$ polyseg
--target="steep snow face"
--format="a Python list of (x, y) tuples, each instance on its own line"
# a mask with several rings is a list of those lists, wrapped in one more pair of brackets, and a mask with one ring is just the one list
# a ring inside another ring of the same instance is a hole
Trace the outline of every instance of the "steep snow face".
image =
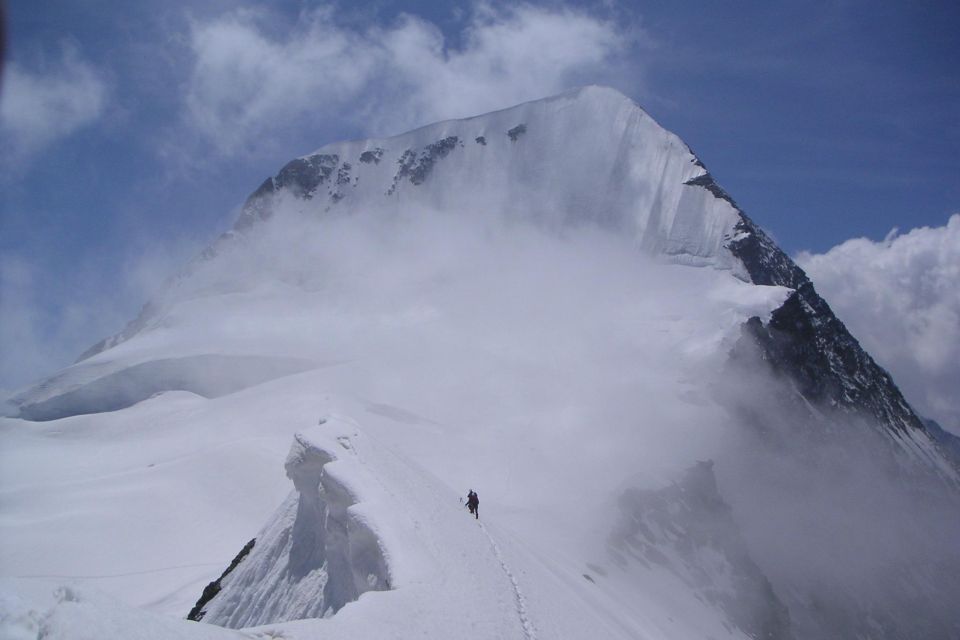
[(685, 183), (706, 173), (681, 139), (663, 129), (636, 104), (615, 90), (589, 86), (561, 95), (469, 119), (437, 123), (398, 137), (332, 144), (288, 164), (276, 177), (268, 180), (250, 198), (236, 227), (243, 230), (274, 214), (274, 198), (290, 195), (305, 200), (302, 209), (315, 215), (334, 210), (353, 211), (380, 208), (432, 209), (458, 215), (486, 216), (499, 215), (538, 222), (553, 227), (597, 224), (625, 233), (650, 252), (674, 257), (678, 261), (732, 268), (736, 263), (723, 245), (739, 216), (729, 204)]
[[(331, 454), (298, 434), (287, 458), (286, 471), (297, 489), (258, 536), (252, 552), (237, 563), (238, 567), (220, 580), (220, 593), (194, 617), (198, 620), (233, 628), (249, 627), (278, 621), (329, 617), (367, 591), (389, 589), (390, 578), (378, 539), (364, 522), (347, 511), (356, 499), (326, 466), (334, 460)], [(352, 446), (349, 436), (340, 436), (338, 442), (342, 450), (350, 451)]]

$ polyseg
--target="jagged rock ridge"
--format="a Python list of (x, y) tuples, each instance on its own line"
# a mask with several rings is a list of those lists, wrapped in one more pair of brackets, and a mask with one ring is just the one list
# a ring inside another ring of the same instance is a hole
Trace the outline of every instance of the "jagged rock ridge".
[(200, 622), (206, 614), (205, 607), (213, 598), (219, 594), (222, 589), (222, 584), (226, 577), (235, 570), (242, 560), (244, 560), (253, 548), (256, 542), (255, 538), (249, 541), (232, 560), (230, 564), (220, 576), (205, 587), (200, 597), (195, 605), (187, 615), (187, 620)]
[[(815, 405), (837, 406), (852, 413), (868, 416), (887, 434), (891, 435), (913, 455), (920, 456), (937, 465), (950, 458), (936, 440), (931, 438), (923, 422), (906, 401), (889, 374), (873, 360), (837, 317), (806, 275), (738, 206), (708, 172), (686, 183), (704, 188), (736, 209), (740, 216), (727, 247), (743, 264), (754, 284), (783, 286), (796, 290), (765, 324), (756, 316), (744, 326), (744, 339), (750, 339), (760, 346), (764, 359), (776, 373), (787, 376), (795, 382), (803, 397)], [(953, 483), (960, 479), (960, 465), (941, 468)]]

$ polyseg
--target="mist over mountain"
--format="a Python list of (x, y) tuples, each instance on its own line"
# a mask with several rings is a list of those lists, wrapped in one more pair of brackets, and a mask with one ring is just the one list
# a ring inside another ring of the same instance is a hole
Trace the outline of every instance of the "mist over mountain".
[[(18, 395), (2, 424), (6, 502), (0, 562), (6, 569), (0, 624), (19, 633), (68, 638), (79, 628), (108, 637), (138, 626), (160, 637), (234, 637), (221, 626), (264, 637), (677, 638), (945, 638), (960, 635), (960, 469), (953, 437), (918, 418), (892, 379), (861, 347), (803, 272), (737, 205), (689, 148), (628, 98), (609, 88), (587, 87), (473, 118), (436, 123), (397, 137), (335, 143), (291, 161), (252, 193), (233, 227), (186, 267), (119, 333), (90, 348), (77, 363)], [(471, 487), (481, 495), (480, 517), (472, 519), (458, 499)], [(80, 586), (43, 581), (64, 576), (82, 577)], [(182, 625), (156, 614), (188, 616)]]

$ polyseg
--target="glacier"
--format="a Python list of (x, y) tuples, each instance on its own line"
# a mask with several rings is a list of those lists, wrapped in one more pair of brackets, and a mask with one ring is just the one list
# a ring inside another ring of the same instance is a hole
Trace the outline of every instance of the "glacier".
[[(958, 632), (958, 471), (954, 459), (817, 293), (812, 282), (736, 204), (688, 147), (628, 98), (609, 88), (588, 87), (481, 116), (433, 124), (399, 136), (330, 144), (287, 164), (249, 197), (234, 226), (174, 277), (121, 332), (91, 347), (76, 364), (13, 396), (14, 414), (0, 421), (2, 504), (0, 515), (0, 630), (26, 637), (78, 637), (65, 624), (81, 601), (89, 612), (78, 625), (95, 638), (138, 623), (157, 637), (231, 637), (227, 626), (254, 637), (685, 638), (949, 637)], [(472, 487), (481, 494), (481, 520), (469, 519), (459, 499)]]

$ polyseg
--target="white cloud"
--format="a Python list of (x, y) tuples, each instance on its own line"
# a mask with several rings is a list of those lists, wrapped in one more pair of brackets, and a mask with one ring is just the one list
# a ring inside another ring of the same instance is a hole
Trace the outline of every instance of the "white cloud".
[(599, 69), (627, 46), (628, 40), (612, 24), (569, 10), (550, 10), (528, 6), (522, 6), (507, 13), (498, 13), (487, 7), (480, 8), (464, 34), (464, 44), (461, 49), (444, 54), (442, 37), (434, 30), (419, 22), (410, 21), (403, 27), (389, 33), (385, 45), (390, 53), (394, 74), (408, 86), (404, 109), (391, 123), (402, 127), (443, 118), (468, 116), (558, 92)]
[(850, 240), (821, 255), (801, 254), (797, 259), (833, 308), (871, 355), (890, 372), (911, 403), (921, 412), (960, 434), (960, 309), (960, 214), (954, 214), (944, 227), (916, 229), (904, 235), (897, 235), (896, 229), (881, 243), (862, 238)]
[(262, 12), (238, 11), (206, 23), (193, 23), (191, 45), (195, 60), (186, 95), (188, 121), (226, 153), (247, 143), (251, 138), (290, 124), (291, 119), (304, 117), (311, 113), (325, 118), (342, 107), (345, 101), (355, 97), (366, 81), (373, 63), (373, 52), (367, 51), (359, 35), (333, 27), (326, 12), (316, 13), (304, 21), (288, 39), (281, 41), (269, 37), (263, 24), (267, 19)]
[(42, 254), (30, 255), (12, 250), (0, 254), (0, 403), (6, 393), (69, 365), (83, 352), (101, 339), (116, 333), (136, 315), (139, 305), (157, 291), (165, 280), (198, 251), (196, 244), (185, 239), (166, 245), (148, 244), (148, 238), (130, 238), (123, 258), (106, 265), (82, 255), (77, 266), (67, 272), (55, 271)]
[(458, 46), (453, 48), (436, 25), (407, 14), (389, 27), (356, 28), (337, 25), (331, 11), (324, 10), (303, 14), (294, 29), (278, 37), (267, 12), (242, 10), (192, 25), (190, 43), (193, 65), (186, 89), (185, 116), (190, 126), (215, 144), (223, 154), (249, 147), (259, 137), (331, 120), (375, 134), (392, 133), (440, 119), (468, 116), (557, 92), (585, 81), (609, 80), (617, 58), (626, 53), (631, 41), (619, 26), (575, 10), (523, 6), (498, 10), (482, 3), (475, 7)]
[(0, 138), (6, 148), (6, 160), (16, 162), (24, 160), (98, 119), (103, 113), (107, 100), (107, 84), (102, 75), (94, 66), (83, 60), (75, 47), (64, 45), (60, 59), (33, 71), (15, 62), (10, 63), (4, 75), (0, 104)]
[(0, 359), (0, 385), (14, 387), (69, 362), (60, 351), (60, 347), (45, 334), (50, 314), (44, 312), (39, 303), (37, 275), (26, 261), (12, 256), (0, 256), (0, 298), (4, 302), (0, 307), (0, 348), (4, 356)]

